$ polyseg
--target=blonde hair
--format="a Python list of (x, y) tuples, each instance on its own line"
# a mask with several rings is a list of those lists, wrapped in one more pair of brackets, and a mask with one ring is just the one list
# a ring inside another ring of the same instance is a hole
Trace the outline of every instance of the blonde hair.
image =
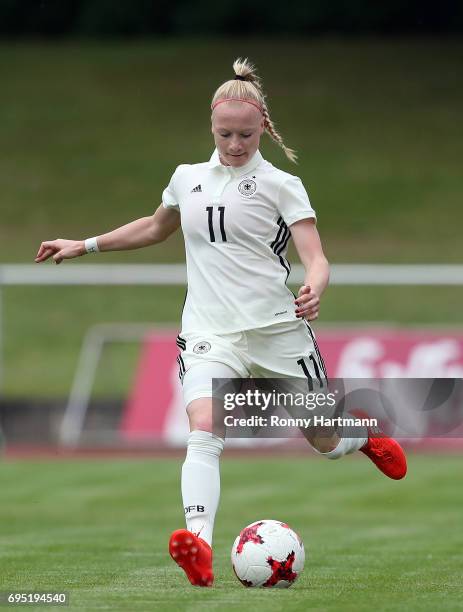
[(276, 129), (275, 125), (271, 119), (260, 79), (257, 74), (254, 65), (246, 59), (237, 58), (232, 65), (236, 76), (241, 78), (225, 81), (216, 91), (213, 97), (211, 105), (212, 111), (221, 101), (234, 100), (248, 102), (259, 109), (263, 116), (265, 130), (276, 144), (280, 146), (289, 160), (296, 163), (297, 156), (295, 151), (285, 145), (282, 137)]

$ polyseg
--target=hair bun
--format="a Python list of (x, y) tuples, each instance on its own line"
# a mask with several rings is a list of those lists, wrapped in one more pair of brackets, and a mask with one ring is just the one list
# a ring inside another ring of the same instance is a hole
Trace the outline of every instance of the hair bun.
[(233, 64), (233, 70), (235, 75), (234, 79), (249, 82), (258, 87), (259, 89), (261, 86), (260, 81), (255, 68), (253, 64), (246, 58), (245, 59), (237, 58)]

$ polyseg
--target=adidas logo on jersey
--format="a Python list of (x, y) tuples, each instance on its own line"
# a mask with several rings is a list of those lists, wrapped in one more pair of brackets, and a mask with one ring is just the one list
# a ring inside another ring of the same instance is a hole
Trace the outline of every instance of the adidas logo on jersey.
[(199, 185), (198, 185), (191, 190), (191, 193), (195, 193), (202, 192), (202, 188), (200, 183)]

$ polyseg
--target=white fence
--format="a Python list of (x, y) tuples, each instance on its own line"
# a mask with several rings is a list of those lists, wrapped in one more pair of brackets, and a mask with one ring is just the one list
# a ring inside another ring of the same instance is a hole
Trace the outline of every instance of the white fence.
[[(27, 285), (177, 285), (186, 284), (186, 268), (184, 264), (79, 264), (72, 262), (64, 262), (58, 266), (47, 264), (12, 264), (0, 265), (0, 286)], [(463, 285), (463, 264), (332, 264), (330, 285)], [(303, 265), (294, 265), (287, 283), (292, 284), (302, 282), (304, 275)]]

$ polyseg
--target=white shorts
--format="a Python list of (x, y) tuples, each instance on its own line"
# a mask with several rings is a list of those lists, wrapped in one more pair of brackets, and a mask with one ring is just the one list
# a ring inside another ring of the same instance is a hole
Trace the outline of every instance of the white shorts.
[(299, 320), (292, 322), (284, 322), (261, 328), (226, 334), (192, 333), (182, 334), (177, 337), (177, 344), (181, 352), (177, 359), (179, 366), (179, 374), (183, 387), (184, 402), (186, 406), (193, 400), (205, 397), (212, 397), (212, 378), (292, 378), (309, 379), (320, 382), (326, 378), (326, 370), (312, 330), (306, 321)]

